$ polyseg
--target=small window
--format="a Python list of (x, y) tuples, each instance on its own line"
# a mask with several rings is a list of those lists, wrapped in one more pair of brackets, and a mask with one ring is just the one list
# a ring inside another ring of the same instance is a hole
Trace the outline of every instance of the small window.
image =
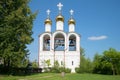
[(63, 65), (63, 61), (61, 61), (61, 65)]
[(74, 65), (74, 62), (72, 60), (72, 65)]

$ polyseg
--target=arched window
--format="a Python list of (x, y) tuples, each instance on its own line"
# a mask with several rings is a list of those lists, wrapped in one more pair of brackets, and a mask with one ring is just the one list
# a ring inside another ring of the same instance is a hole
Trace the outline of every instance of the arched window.
[(75, 35), (71, 35), (69, 38), (69, 51), (76, 51), (76, 36)]
[(59, 33), (54, 37), (54, 50), (57, 51), (63, 51), (65, 47), (65, 39), (63, 34)]
[(43, 38), (43, 51), (49, 51), (50, 49), (50, 36), (49, 35), (45, 35)]

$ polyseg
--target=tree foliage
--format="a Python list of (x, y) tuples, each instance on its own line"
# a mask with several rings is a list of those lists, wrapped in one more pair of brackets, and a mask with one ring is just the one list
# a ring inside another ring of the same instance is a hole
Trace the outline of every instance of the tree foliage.
[(81, 47), (80, 50), (80, 54), (81, 56), (85, 56), (85, 52), (84, 48)]
[(76, 72), (79, 73), (92, 73), (92, 63), (90, 59), (88, 58), (83, 57), (85, 56), (81, 56), (81, 59), (79, 68), (76, 68)]
[(105, 61), (102, 55), (96, 54), (95, 53), (93, 64), (94, 68), (93, 66), (93, 73), (104, 74), (111, 74), (111, 70), (110, 65), (107, 61)]
[(32, 68), (38, 68), (38, 64), (37, 60), (34, 60), (32, 63)]
[(107, 62), (111, 64), (111, 68), (113, 73), (113, 75), (118, 74), (120, 74), (120, 52), (119, 52), (112, 48), (108, 49), (110, 50), (104, 51), (103, 55), (104, 53), (104, 56), (103, 56)]
[(79, 68), (76, 68), (76, 72), (79, 73), (92, 73), (92, 62), (89, 58), (85, 58), (85, 52), (84, 48), (80, 48), (80, 54), (81, 52), (80, 59), (80, 64)]
[(49, 69), (50, 64), (51, 66), (50, 59), (46, 60), (45, 61), (46, 65), (47, 63), (47, 65)]
[(3, 63), (4, 67), (21, 67), (21, 63), (23, 63), (26, 58), (25, 58), (28, 52), (29, 51), (25, 48), (27, 48), (27, 44), (30, 44), (33, 40), (33, 38), (31, 36), (33, 32), (32, 31), (33, 21), (35, 17), (36, 13), (33, 14), (30, 9), (28, 5), (29, 0), (0, 0), (0, 58)]
[(96, 73), (107, 74), (111, 74), (115, 75), (116, 74), (120, 74), (120, 52), (115, 50), (116, 49), (111, 48), (110, 49), (103, 52), (103, 55), (96, 54), (94, 58), (94, 62), (92, 63), (94, 63), (94, 67), (93, 72)]

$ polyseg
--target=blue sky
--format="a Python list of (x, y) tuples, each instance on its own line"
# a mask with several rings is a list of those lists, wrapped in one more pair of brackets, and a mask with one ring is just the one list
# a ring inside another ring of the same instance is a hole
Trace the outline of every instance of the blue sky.
[(62, 13), (65, 19), (64, 31), (67, 32), (68, 32), (68, 23), (67, 23), (70, 17), (69, 10), (72, 9), (74, 10), (74, 14), (73, 16), (76, 21), (76, 33), (80, 34), (81, 36), (81, 45), (85, 50), (85, 56), (91, 58), (89, 59), (93, 59), (95, 53), (103, 54), (101, 53), (105, 50), (107, 50), (111, 47), (114, 48), (119, 51), (120, 51), (120, 12), (120, 0), (33, 0), (29, 3), (30, 9), (31, 7), (32, 12), (39, 11), (38, 15), (37, 15), (33, 25), (33, 33), (32, 38), (33, 36), (34, 40), (29, 46), (28, 44), (28, 48), (30, 51), (30, 60), (32, 61), (36, 59), (37, 61), (38, 59), (38, 35), (44, 32), (45, 28), (44, 27), (44, 20), (45, 20), (47, 16), (46, 11), (48, 9), (52, 10), (51, 11), (50, 17), (52, 21), (52, 30), (54, 33), (55, 29), (55, 19), (58, 14), (58, 9), (57, 5), (60, 1), (63, 4)]

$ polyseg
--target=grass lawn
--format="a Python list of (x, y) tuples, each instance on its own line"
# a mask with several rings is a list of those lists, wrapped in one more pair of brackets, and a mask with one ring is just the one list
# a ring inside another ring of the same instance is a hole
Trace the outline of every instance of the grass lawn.
[(68, 73), (70, 74), (65, 74), (65, 77), (62, 77), (60, 73), (59, 74), (51, 73), (40, 73), (42, 74), (38, 74), (27, 76), (9, 76), (3, 75), (5, 76), (1, 75), (0, 76), (0, 80), (120, 80), (120, 75), (116, 76), (110, 75), (106, 75), (92, 74), (72, 74)]

